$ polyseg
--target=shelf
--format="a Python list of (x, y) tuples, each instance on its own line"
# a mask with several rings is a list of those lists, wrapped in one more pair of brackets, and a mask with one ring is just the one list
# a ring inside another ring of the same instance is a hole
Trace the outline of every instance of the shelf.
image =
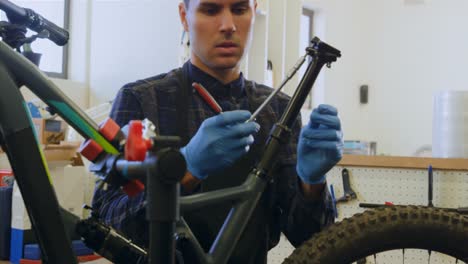
[(432, 165), (433, 169), (438, 170), (447, 170), (468, 171), (468, 159), (456, 158), (433, 158), (411, 157), (383, 156), (374, 156), (352, 155), (343, 155), (342, 159), (337, 165), (344, 166), (369, 167), (396, 168), (419, 169), (427, 169), (429, 165)]

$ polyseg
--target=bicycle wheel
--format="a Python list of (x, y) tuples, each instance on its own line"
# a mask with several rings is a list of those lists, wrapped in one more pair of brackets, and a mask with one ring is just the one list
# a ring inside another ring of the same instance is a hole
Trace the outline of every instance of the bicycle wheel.
[(311, 263), (324, 263), (328, 264), (351, 263), (378, 253), (398, 249), (422, 249), (442, 253), (463, 261), (468, 262), (468, 218), (460, 214), (441, 209), (418, 206), (389, 206), (373, 209), (353, 216), (331, 226), (314, 236), (293, 252), (283, 263), (288, 264), (299, 263), (304, 264)]

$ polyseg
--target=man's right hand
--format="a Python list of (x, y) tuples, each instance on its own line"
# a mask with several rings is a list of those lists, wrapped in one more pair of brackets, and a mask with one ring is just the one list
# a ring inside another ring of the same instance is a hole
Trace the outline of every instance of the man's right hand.
[(203, 122), (195, 135), (186, 146), (181, 149), (181, 153), (186, 159), (188, 171), (194, 176), (199, 179), (204, 179), (210, 174), (231, 165), (249, 150), (249, 146), (254, 142), (253, 134), (259, 131), (260, 127), (257, 123), (253, 122), (244, 123), (252, 116), (250, 112), (243, 110), (236, 110), (234, 111), (224, 112), (216, 116), (207, 119)]

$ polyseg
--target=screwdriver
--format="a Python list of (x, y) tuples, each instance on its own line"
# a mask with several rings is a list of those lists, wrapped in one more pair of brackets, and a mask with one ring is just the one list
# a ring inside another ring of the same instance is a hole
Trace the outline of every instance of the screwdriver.
[(275, 89), (275, 91), (270, 94), (265, 100), (256, 110), (252, 115), (245, 123), (249, 122), (254, 121), (256, 117), (268, 104), (281, 90), (285, 85), (295, 74), (300, 68), (305, 61), (307, 56), (308, 55), (305, 55), (299, 58), (299, 59), (294, 66), (288, 73), (285, 78), (282, 82), (279, 87)]
[(208, 105), (212, 110), (218, 114), (222, 112), (222, 108), (221, 107), (207, 90), (200, 83), (194, 82), (193, 81), (192, 85), (202, 98)]
[(433, 207), (434, 206), (433, 203), (433, 169), (431, 165), (429, 165), (428, 170), (428, 205), (429, 207)]

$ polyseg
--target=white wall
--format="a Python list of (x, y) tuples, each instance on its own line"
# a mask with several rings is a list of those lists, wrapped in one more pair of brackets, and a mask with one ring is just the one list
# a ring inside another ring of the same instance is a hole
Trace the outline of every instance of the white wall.
[[(300, 0), (285, 0), (287, 1), (285, 17), (286, 15), (285, 51), (285, 74), (287, 74), (296, 63), (300, 56), (304, 55), (305, 51), (299, 50), (300, 44), (300, 22), (302, 10), (302, 4)], [(285, 85), (284, 91), (288, 94), (292, 95), (299, 81), (299, 77), (297, 74)], [(280, 3), (281, 1), (275, 1)]]
[(181, 33), (181, 28), (178, 16), (178, 1), (174, 0), (75, 0), (71, 1), (70, 58), (69, 79), (86, 84), (89, 88), (89, 106), (94, 106), (113, 99), (120, 88), (126, 83), (158, 74), (169, 70), (177, 66)]
[[(83, 109), (87, 109), (89, 105), (88, 106), (89, 91), (87, 86), (81, 82), (77, 82), (63, 79), (51, 78), (52, 82), (60, 88), (62, 92), (66, 94), (77, 106)], [(21, 89), (21, 93), (26, 101), (33, 101), (39, 98), (28, 89)]]
[(286, 6), (287, 6), (285, 1), (278, 1), (269, 1), (269, 8), (268, 13), (270, 17), (268, 27), (268, 59), (272, 60), (273, 68), (273, 83), (277, 86), (281, 83), (283, 78), (285, 69), (284, 65), (285, 57), (284, 51), (285, 47), (285, 33), (286, 29), (285, 25), (286, 19), (285, 12), (286, 14)]
[(77, 1), (71, 1), (70, 10), (70, 28), (69, 53), (68, 78), (75, 81), (82, 82), (88, 85), (89, 83), (90, 44), (91, 24), (91, 0), (79, 0)]
[[(329, 69), (324, 69), (325, 81), (324, 90), (326, 103), (336, 105), (339, 109), (346, 139), (376, 140), (378, 144), (378, 153), (397, 155), (411, 155), (419, 146), (432, 143), (432, 95), (437, 90), (468, 90), (468, 79), (466, 75), (468, 60), (468, 18), (468, 0), (427, 0), (422, 4), (406, 5), (404, 0), (304, 0), (304, 4), (316, 11), (318, 36), (342, 51), (343, 57)], [(369, 84), (369, 102), (366, 106), (359, 103), (359, 88), (361, 84)]]
[[(315, 11), (315, 31), (318, 36), (342, 51), (343, 57), (330, 69), (324, 68), (322, 72), (323, 95), (314, 101), (314, 105), (325, 102), (339, 107), (346, 139), (374, 140), (378, 142), (378, 152), (393, 155), (411, 155), (419, 147), (432, 142), (432, 95), (434, 91), (446, 89), (468, 90), (464, 74), (468, 57), (468, 27), (468, 17), (465, 13), (468, 8), (468, 0), (427, 0), (421, 5), (405, 5), (405, 0), (303, 0), (304, 4)], [(72, 47), (70, 76), (74, 80), (86, 82), (90, 88), (90, 106), (112, 99), (119, 88), (126, 83), (166, 71), (177, 66), (181, 29), (177, 13), (178, 0), (121, 0), (117, 1), (97, 0), (78, 0), (73, 2), (75, 8), (72, 12)], [(285, 73), (303, 52), (298, 49), (298, 31), (300, 0), (270, 0), (269, 7), (268, 57), (274, 61), (276, 72), (275, 83), (279, 83)], [(369, 85), (369, 102), (366, 106), (359, 103), (359, 87), (362, 83)], [(293, 80), (286, 89), (290, 94), (298, 80)], [(277, 22), (286, 22), (284, 30)]]
[[(80, 0), (75, 3), (75, 8), (72, 13), (77, 17), (87, 17), (87, 23), (75, 22), (80, 29), (75, 28), (72, 34), (76, 34), (80, 37), (79, 44), (75, 45), (80, 51), (73, 51), (75, 61), (74, 68), (71, 74), (80, 79), (85, 79), (90, 87), (90, 107), (95, 105), (113, 99), (119, 88), (126, 83), (164, 72), (178, 66), (178, 58), (180, 49), (181, 27), (178, 14), (178, 6), (179, 0), (121, 0), (117, 1), (99, 0)], [(262, 8), (266, 13), (261, 12), (257, 16), (254, 38), (251, 51), (248, 55), (248, 71), (246, 75), (250, 79), (259, 81), (265, 79), (266, 61), (270, 49), (264, 47), (266, 42), (271, 43), (285, 34), (289, 40), (282, 44), (281, 49), (287, 49), (281, 54), (298, 54), (298, 50), (294, 49), (298, 44), (298, 32), (276, 32), (270, 35), (268, 31), (270, 21), (268, 11), (269, 5), (263, 3)], [(292, 0), (273, 0), (271, 5), (280, 5), (287, 8), (287, 12), (292, 18), (301, 8), (301, 0)], [(299, 24), (299, 18), (285, 20), (288, 26), (296, 28)], [(298, 58), (286, 59), (280, 61), (290, 66)], [(86, 39), (87, 46), (79, 46), (84, 42), (80, 39)], [(85, 70), (80, 65), (88, 65)]]
[(178, 54), (181, 31), (178, 15), (178, 1), (172, 0), (121, 0), (117, 1), (93, 0), (91, 6), (91, 21), (89, 79), (91, 100), (90, 105), (96, 105), (105, 101), (112, 100), (120, 87), (129, 82), (148, 77), (167, 71), (177, 66), (178, 62), (177, 58)]

